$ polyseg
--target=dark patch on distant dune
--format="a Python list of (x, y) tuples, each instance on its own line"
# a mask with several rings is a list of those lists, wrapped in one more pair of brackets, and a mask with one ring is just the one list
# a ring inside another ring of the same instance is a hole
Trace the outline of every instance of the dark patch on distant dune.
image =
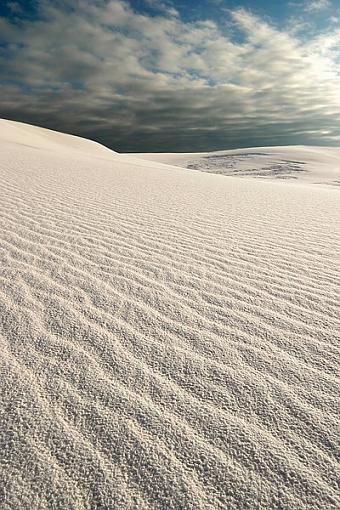
[[(254, 177), (288, 179), (296, 179), (295, 173), (301, 173), (307, 170), (302, 167), (306, 164), (301, 161), (290, 160), (286, 159), (278, 159), (274, 165), (266, 163), (266, 159), (274, 156), (269, 153), (256, 153), (250, 152), (237, 155), (217, 155), (209, 156), (196, 160), (191, 161), (187, 165), (187, 169), (192, 169), (229, 176)], [(259, 168), (239, 168), (238, 164), (243, 163), (249, 159), (249, 164), (255, 157), (259, 159), (263, 159), (263, 167)]]

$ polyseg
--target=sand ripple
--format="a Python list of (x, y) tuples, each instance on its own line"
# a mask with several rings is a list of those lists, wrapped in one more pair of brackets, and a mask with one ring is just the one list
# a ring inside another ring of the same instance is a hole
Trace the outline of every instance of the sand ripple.
[(23, 145), (3, 144), (0, 160), (0, 279), (1, 417), (0, 444), (1, 472), (0, 505), (2, 510), (79, 509), (339, 509), (339, 383), (338, 376), (340, 324), (339, 311), (340, 266), (339, 194), (337, 190), (231, 179), (122, 159), (32, 148)]

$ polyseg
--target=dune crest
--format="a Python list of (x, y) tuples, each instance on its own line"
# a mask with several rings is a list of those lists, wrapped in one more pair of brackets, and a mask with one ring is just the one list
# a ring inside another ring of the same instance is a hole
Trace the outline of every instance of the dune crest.
[(84, 155), (100, 156), (105, 157), (109, 157), (117, 153), (96, 142), (76, 136), (62, 133), (48, 129), (27, 124), (4, 119), (0, 119), (0, 139), (1, 143), (11, 143), (17, 145), (22, 145), (42, 150), (50, 150), (54, 152), (60, 150), (64, 153), (68, 151), (79, 151)]

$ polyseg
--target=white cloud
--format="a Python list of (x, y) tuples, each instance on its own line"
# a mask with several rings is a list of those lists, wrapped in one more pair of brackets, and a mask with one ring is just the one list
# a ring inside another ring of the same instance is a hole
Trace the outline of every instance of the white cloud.
[(75, 3), (68, 0), (53, 4), (45, 0), (40, 2), (40, 19), (35, 21), (25, 20), (14, 26), (7, 21), (0, 21), (0, 39), (8, 45), (0, 57), (0, 70), (2, 77), (3, 116), (34, 122), (97, 138), (113, 147), (134, 150), (170, 149), (175, 150), (196, 150), (233, 145), (244, 145), (273, 143), (278, 140), (289, 142), (333, 143), (339, 135), (340, 100), (339, 93), (340, 81), (338, 63), (339, 31), (335, 29), (306, 41), (299, 40), (294, 32), (283, 32), (245, 10), (233, 11), (232, 27), (243, 35), (237, 42), (227, 33), (221, 31), (213, 21), (187, 23), (165, 10), (152, 17), (136, 13), (122, 0), (83, 0), (74, 12), (71, 8)]
[(175, 9), (173, 5), (169, 2), (164, 1), (160, 0), (144, 0), (146, 4), (163, 13), (169, 16), (179, 17), (179, 13), (177, 9)]
[(305, 3), (305, 10), (309, 12), (314, 12), (321, 11), (327, 9), (331, 6), (331, 4), (330, 0), (307, 0)]

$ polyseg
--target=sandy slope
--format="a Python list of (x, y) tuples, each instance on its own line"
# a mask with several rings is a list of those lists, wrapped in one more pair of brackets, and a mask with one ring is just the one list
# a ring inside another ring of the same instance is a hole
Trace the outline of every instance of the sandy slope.
[(8, 143), (16, 144), (12, 148), (14, 152), (18, 144), (41, 150), (50, 150), (54, 152), (60, 150), (65, 154), (69, 151), (81, 151), (82, 153), (99, 157), (111, 157), (118, 154), (102, 145), (90, 140), (71, 135), (67, 135), (54, 131), (27, 124), (0, 119), (0, 126), (1, 144)]
[(135, 156), (144, 160), (169, 164), (191, 169), (228, 176), (232, 176), (263, 179), (270, 179), (292, 181), (297, 183), (340, 186), (340, 148), (326, 147), (291, 146), (289, 147), (268, 147), (222, 151), (206, 153), (182, 153), (139, 154)]
[(57, 150), (53, 132), (38, 131), (34, 142), (8, 136), (8, 123), (1, 123), (0, 168), (0, 233), (1, 392), (0, 413), (0, 510), (81, 509), (339, 509), (339, 374), (340, 194), (338, 189), (231, 178), (158, 165), (110, 153), (104, 149), (90, 155), (91, 141), (72, 149), (70, 137), (59, 135)]

